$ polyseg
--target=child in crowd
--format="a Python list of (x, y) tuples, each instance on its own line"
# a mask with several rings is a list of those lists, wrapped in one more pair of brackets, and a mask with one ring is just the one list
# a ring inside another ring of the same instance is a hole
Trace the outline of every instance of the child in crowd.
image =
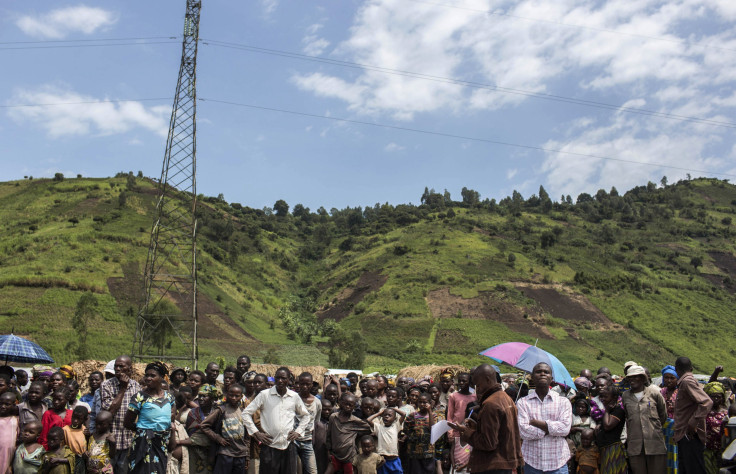
[[(400, 410), (388, 407), (380, 412), (370, 417), (367, 421), (372, 424), (373, 433), (377, 438), (377, 447), (376, 452), (384, 458), (384, 463), (379, 469), (379, 473), (386, 474), (402, 473), (403, 471), (401, 462), (399, 456), (399, 435), (406, 415)], [(387, 397), (389, 392), (387, 389)]]
[(85, 455), (87, 459), (87, 474), (112, 474), (113, 470), (111, 460), (115, 455), (116, 451), (115, 446), (115, 438), (111, 430), (113, 419), (112, 414), (106, 410), (101, 410), (98, 414), (96, 420), (95, 431), (89, 438)]
[(188, 415), (190, 411), (189, 404), (192, 401), (191, 396), (192, 395), (191, 388), (187, 386), (181, 386), (176, 393), (175, 400), (177, 413), (172, 424), (172, 434), (170, 439), (168, 460), (167, 461), (167, 473), (172, 474), (185, 473), (189, 472), (189, 452), (188, 447), (191, 443), (185, 427)]
[(73, 472), (76, 474), (85, 472), (86, 463), (83, 456), (87, 450), (87, 441), (84, 430), (88, 415), (88, 411), (86, 407), (82, 406), (78, 406), (72, 411), (71, 420), (71, 424), (63, 427), (64, 433), (64, 440), (66, 445), (75, 456), (75, 462)]
[(351, 472), (353, 467), (352, 462), (356, 454), (356, 437), (371, 433), (371, 427), (367, 422), (353, 415), (357, 399), (351, 392), (341, 394), (339, 405), (339, 411), (330, 416), (326, 442), (331, 459), (331, 463), (328, 467), (326, 474), (332, 474), (340, 470)]
[(38, 443), (38, 438), (42, 427), (40, 422), (35, 420), (26, 423), (20, 434), (21, 443), (15, 452), (15, 457), (13, 463), (13, 474), (37, 474), (42, 464), (42, 458), (45, 451), (43, 447)]
[(13, 392), (7, 391), (0, 395), (0, 466), (1, 472), (5, 473), (11, 465), (16, 448), (16, 442), (18, 438), (18, 418), (15, 414), (16, 395)]
[(417, 401), (417, 412), (407, 416), (404, 429), (407, 437), (406, 442), (408, 460), (409, 462), (408, 471), (414, 474), (418, 474), (423, 473), (432, 474), (436, 472), (436, 466), (435, 457), (442, 453), (436, 451), (435, 446), (431, 442), (431, 427), (436, 421), (435, 414), (432, 410), (432, 402), (431, 395), (425, 392), (418, 396)]
[(581, 444), (581, 433), (587, 429), (596, 429), (597, 424), (590, 415), (590, 404), (587, 399), (581, 397), (574, 400), (574, 408), (572, 422), (569, 437), (574, 443), (576, 450)]
[(406, 415), (407, 415), (415, 411), (415, 407), (409, 404), (403, 404), (404, 392), (402, 388), (398, 387), (389, 387), (386, 391), (386, 406), (392, 408), (402, 411)]
[(323, 473), (325, 472), (329, 463), (329, 455), (326, 444), (326, 439), (329, 420), (333, 410), (333, 405), (329, 400), (323, 399), (321, 402), (321, 410), (319, 419), (315, 421), (313, 434), (312, 436), (313, 446), (315, 454), (318, 472)]
[(360, 409), (356, 411), (355, 415), (364, 420), (366, 420), (376, 413), (374, 403), (374, 399), (369, 397), (365, 397), (360, 400)]
[[(50, 451), (47, 440), (48, 433), (53, 427), (57, 427), (61, 428), (71, 424), (72, 412), (67, 407), (69, 392), (67, 386), (62, 386), (56, 389), (52, 395), (50, 409), (46, 410), (42, 418), (42, 432), (38, 441), (43, 445), (47, 452)], [(63, 438), (63, 429), (61, 431)]]
[(17, 386), (17, 390), (22, 394), (28, 390), (29, 386), (29, 379), (28, 374), (24, 369), (20, 369), (16, 371), (15, 370), (15, 374)]
[(297, 391), (309, 414), (309, 421), (304, 431), (304, 435), (295, 440), (295, 444), (302, 463), (304, 473), (314, 473), (318, 472), (313, 445), (313, 433), (316, 420), (320, 418), (322, 409), (322, 405), (320, 400), (310, 393), (313, 385), (313, 375), (308, 372), (304, 372), (296, 378), (297, 387)]
[(600, 457), (598, 449), (593, 443), (595, 436), (593, 429), (587, 428), (581, 432), (581, 443), (575, 452), (575, 458), (577, 465), (577, 474), (599, 474), (598, 464), (599, 466)]
[(375, 443), (373, 437), (369, 435), (364, 435), (360, 440), (361, 453), (356, 455), (353, 459), (352, 463), (356, 474), (378, 474), (378, 470), (384, 463), (384, 458), (375, 452)]
[(47, 444), (48, 448), (43, 456), (43, 460), (40, 471), (41, 474), (72, 474), (75, 461), (74, 455), (64, 443), (64, 432), (62, 427), (54, 426), (47, 432)]
[(79, 389), (80, 388), (78, 382), (75, 380), (70, 380), (67, 384), (69, 391), (68, 408), (72, 410), (78, 406), (84, 406), (87, 410), (89, 414), (91, 408), (89, 404), (78, 399)]
[[(466, 417), (466, 408), (470, 403), (477, 402), (476, 394), (470, 392), (470, 373), (462, 372), (457, 374), (457, 390), (449, 394), (447, 409), (447, 421), (457, 424), (462, 424)], [(471, 447), (467, 444), (461, 443), (459, 438), (453, 429), (448, 434), (450, 445), (452, 449), (452, 453), (451, 462), (456, 471), (462, 471), (468, 463)]]
[(47, 409), (46, 405), (42, 403), (45, 389), (45, 384), (39, 381), (33, 381), (30, 385), (26, 393), (26, 400), (18, 405), (19, 423), (19, 432), (21, 432), (26, 424), (32, 421), (42, 422), (43, 415)]
[(242, 474), (247, 472), (249, 461), (249, 447), (250, 439), (243, 423), (241, 406), (244, 391), (243, 387), (234, 383), (229, 386), (225, 403), (215, 408), (200, 424), (200, 430), (214, 442), (218, 445), (216, 460), (214, 466), (214, 474)]
[[(214, 465), (214, 458), (215, 452), (211, 440), (201, 430), (201, 424), (204, 420), (211, 412), (214, 405), (214, 401), (218, 399), (220, 395), (217, 389), (213, 386), (209, 384), (205, 384), (197, 388), (198, 394), (196, 397), (197, 406), (190, 411), (186, 423), (186, 430), (191, 441), (189, 448), (190, 460), (190, 471), (200, 473), (205, 471), (212, 472)], [(192, 375), (197, 375), (196, 371), (190, 374), (190, 386), (191, 388)], [(194, 386), (191, 392), (195, 392)]]
[(196, 399), (198, 395), (200, 388), (204, 385), (205, 381), (205, 374), (198, 370), (194, 370), (189, 374), (188, 379), (188, 386), (191, 388), (193, 396)]
[(407, 404), (412, 405), (415, 409), (419, 409), (417, 405), (419, 397), (422, 392), (419, 387), (411, 387), (407, 393)]

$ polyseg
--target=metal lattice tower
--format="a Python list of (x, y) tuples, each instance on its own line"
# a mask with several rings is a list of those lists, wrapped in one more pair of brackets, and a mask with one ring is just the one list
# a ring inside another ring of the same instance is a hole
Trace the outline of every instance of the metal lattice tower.
[(196, 214), (196, 60), (199, 32), (201, 0), (187, 0), (181, 62), (160, 180), (158, 184), (158, 198), (144, 275), (145, 297), (138, 314), (133, 354), (137, 359), (189, 360), (196, 369), (198, 354), (197, 343), (198, 317), (197, 313)]

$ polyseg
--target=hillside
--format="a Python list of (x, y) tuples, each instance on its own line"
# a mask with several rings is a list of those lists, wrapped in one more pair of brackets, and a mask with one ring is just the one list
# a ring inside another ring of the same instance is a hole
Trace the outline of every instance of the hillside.
[[(303, 206), (277, 202), (273, 209), (257, 210), (216, 198), (200, 197), (199, 215), (201, 359), (210, 361), (222, 355), (231, 363), (238, 353), (250, 353), (255, 360), (304, 365), (328, 365), (328, 352), (342, 356), (363, 345), (343, 343), (356, 330), (366, 343), (365, 368), (393, 372), (404, 365), (420, 363), (456, 363), (474, 365), (485, 360), (474, 354), (495, 344), (511, 340), (531, 341), (556, 354), (570, 370), (605, 365), (617, 368), (631, 358), (655, 369), (686, 353), (701, 371), (710, 371), (714, 365), (736, 366), (736, 352), (731, 347), (736, 269), (733, 215), (736, 211), (736, 187), (722, 180), (696, 179), (668, 185), (648, 184), (621, 195), (614, 189), (553, 202), (544, 190), (526, 199), (516, 192), (500, 202), (481, 200), (477, 192), (463, 189), (462, 201), (425, 189), (420, 206), (405, 205), (311, 211)], [(81, 294), (92, 291), (100, 307), (89, 325), (90, 356), (105, 360), (131, 350), (155, 195), (154, 182), (122, 173), (117, 178), (34, 179), (0, 183), (0, 331), (27, 336), (45, 346), (58, 363), (72, 360), (76, 355), (71, 321)]]

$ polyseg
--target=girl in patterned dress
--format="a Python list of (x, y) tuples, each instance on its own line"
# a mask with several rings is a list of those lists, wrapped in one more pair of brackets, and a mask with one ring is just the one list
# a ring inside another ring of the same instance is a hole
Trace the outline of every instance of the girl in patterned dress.
[(88, 440), (86, 456), (87, 460), (87, 474), (112, 474), (113, 470), (111, 460), (115, 455), (115, 438), (111, 431), (113, 418), (111, 413), (106, 410), (101, 410), (97, 415), (95, 427), (95, 431)]

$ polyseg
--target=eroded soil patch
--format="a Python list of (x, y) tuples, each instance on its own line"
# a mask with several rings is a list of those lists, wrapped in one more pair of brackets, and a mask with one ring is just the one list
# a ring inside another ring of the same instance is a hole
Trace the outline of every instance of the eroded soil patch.
[(521, 307), (497, 297), (490, 292), (485, 292), (474, 298), (465, 298), (451, 294), (449, 288), (445, 287), (428, 293), (426, 301), (434, 318), (451, 318), (460, 315), (464, 319), (483, 319), (501, 322), (514, 331), (536, 337), (551, 339), (553, 337), (542, 324), (544, 320), (544, 314), (537, 308)]
[(316, 314), (319, 320), (332, 319), (339, 321), (348, 316), (352, 311), (356, 304), (363, 300), (369, 293), (379, 290), (386, 282), (388, 277), (376, 272), (365, 272), (358, 280), (354, 286), (346, 288), (337, 296), (336, 301), (329, 303), (319, 310)]
[[(252, 336), (219, 308), (215, 302), (200, 291), (197, 296), (197, 309), (199, 317), (198, 324), (198, 334), (200, 338), (219, 340), (254, 340)], [(107, 279), (108, 289), (117, 302), (119, 307), (132, 307), (137, 312), (143, 296), (143, 282), (142, 275), (139, 271), (139, 266), (135, 263), (122, 265), (124, 277), (112, 277)], [(170, 299), (180, 308), (183, 303), (181, 295), (175, 292), (169, 292)]]
[(583, 295), (570, 292), (561, 285), (552, 285), (525, 283), (518, 283), (514, 286), (527, 297), (535, 300), (542, 310), (557, 318), (563, 319), (577, 323), (592, 323), (604, 328), (611, 328), (615, 325), (595, 306)]

